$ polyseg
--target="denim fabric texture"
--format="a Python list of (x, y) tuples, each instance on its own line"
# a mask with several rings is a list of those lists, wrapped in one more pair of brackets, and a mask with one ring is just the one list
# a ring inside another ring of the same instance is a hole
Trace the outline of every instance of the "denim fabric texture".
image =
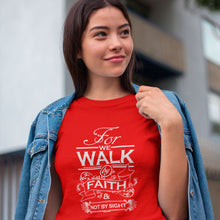
[[(61, 123), (67, 109), (73, 100), (74, 98), (74, 92), (73, 94), (57, 101), (48, 106), (40, 112), (32, 124), (25, 153), (18, 197), (15, 216), (15, 220), (39, 220), (43, 219), (51, 183), (50, 169), (51, 163), (51, 157)], [(188, 199), (189, 215), (188, 219), (193, 220), (214, 220), (214, 218), (206, 177), (196, 134), (186, 106), (182, 99), (175, 93), (170, 91), (163, 91), (164, 93), (177, 109), (180, 113), (182, 117), (184, 129), (184, 137), (186, 153), (188, 161)], [(132, 84), (136, 92), (138, 91), (139, 87), (138, 85)]]

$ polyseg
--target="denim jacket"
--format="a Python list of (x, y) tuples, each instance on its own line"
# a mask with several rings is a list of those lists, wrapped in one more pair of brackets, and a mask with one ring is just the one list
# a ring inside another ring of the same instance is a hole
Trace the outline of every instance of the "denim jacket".
[[(24, 159), (16, 210), (15, 220), (39, 220), (43, 219), (44, 214), (47, 203), (51, 182), (50, 170), (51, 164), (51, 157), (54, 145), (56, 141), (59, 128), (67, 109), (73, 100), (74, 98), (74, 93), (71, 95), (63, 98), (51, 104), (41, 111), (33, 122), (31, 127)], [(204, 169), (197, 138), (187, 109), (184, 103), (177, 94), (169, 91), (163, 91), (164, 93), (177, 109), (182, 117), (184, 129), (184, 134), (185, 148), (188, 161), (188, 211), (190, 220), (213, 220), (214, 217), (211, 203)], [(133, 84), (134, 89), (137, 93), (139, 86)]]

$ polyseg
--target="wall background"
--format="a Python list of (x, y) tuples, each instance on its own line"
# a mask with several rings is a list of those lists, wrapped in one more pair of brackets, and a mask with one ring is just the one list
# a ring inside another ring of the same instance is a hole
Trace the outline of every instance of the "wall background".
[(63, 22), (65, 14), (65, 1), (55, 0), (51, 0), (45, 1), (41, 0), (35, 1), (31, 0), (29, 1), (23, 0), (19, 1), (11, 0), (0, 0), (0, 99), (1, 103), (0, 108), (0, 120), (1, 124), (0, 131), (0, 153), (23, 149), (26, 143), (30, 125), (39, 111), (44, 107), (54, 100), (65, 95), (65, 82), (63, 74), (64, 68), (62, 50), (62, 34)]

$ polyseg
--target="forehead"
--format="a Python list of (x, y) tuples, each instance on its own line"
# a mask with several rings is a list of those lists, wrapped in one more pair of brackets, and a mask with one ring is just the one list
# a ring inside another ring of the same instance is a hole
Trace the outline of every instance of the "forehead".
[(102, 8), (97, 10), (92, 13), (89, 19), (89, 24), (88, 22), (87, 28), (89, 28), (95, 25), (114, 25), (118, 24), (120, 25), (123, 23), (128, 23), (127, 19), (124, 16), (121, 10), (115, 7), (111, 6), (106, 6), (108, 7)]

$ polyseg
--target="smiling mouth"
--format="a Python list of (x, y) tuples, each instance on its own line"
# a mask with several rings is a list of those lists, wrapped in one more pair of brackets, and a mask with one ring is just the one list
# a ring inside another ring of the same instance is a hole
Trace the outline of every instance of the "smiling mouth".
[(118, 63), (122, 62), (125, 58), (126, 57), (122, 55), (120, 56), (116, 56), (105, 59), (107, 61), (114, 63)]

